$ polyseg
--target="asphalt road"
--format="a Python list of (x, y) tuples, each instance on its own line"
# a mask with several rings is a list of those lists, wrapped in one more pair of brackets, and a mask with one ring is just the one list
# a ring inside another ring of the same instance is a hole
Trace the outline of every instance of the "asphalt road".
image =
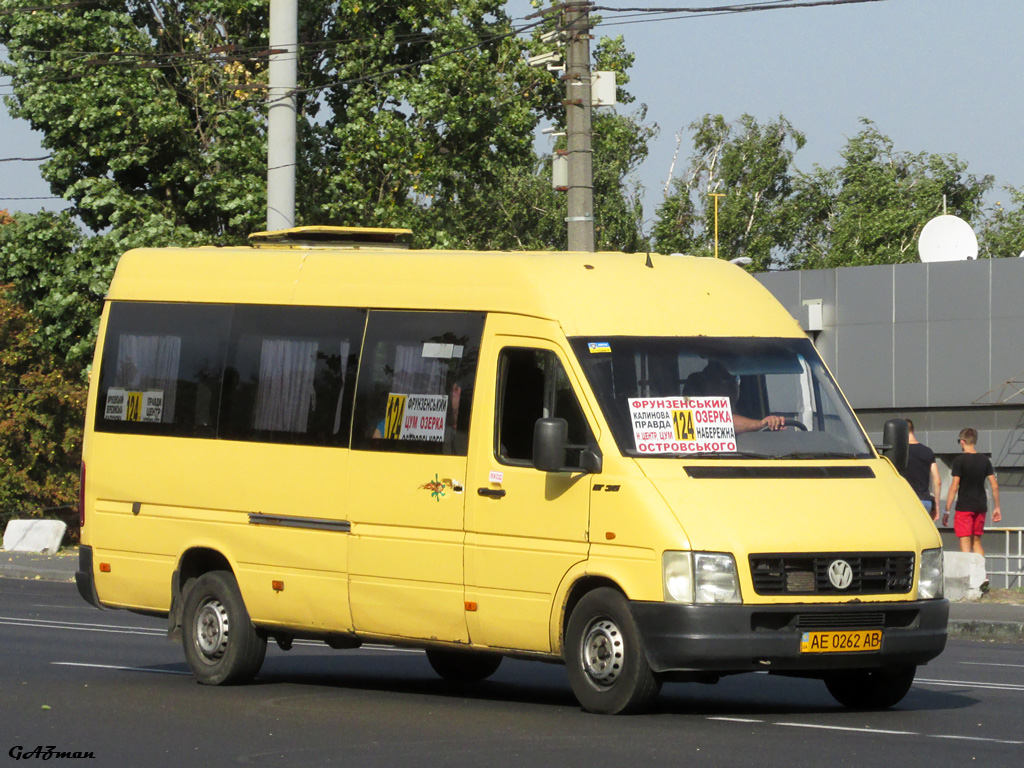
[(1024, 765), (1024, 645), (953, 640), (942, 657), (920, 670), (912, 691), (897, 708), (883, 713), (854, 713), (837, 705), (820, 682), (755, 675), (731, 677), (716, 685), (666, 684), (655, 712), (630, 718), (587, 715), (577, 707), (560, 666), (506, 660), (493, 679), (472, 688), (455, 689), (435, 676), (421, 653), (382, 647), (337, 652), (316, 644), (298, 644), (287, 654), (272, 646), (256, 684), (231, 689), (198, 686), (188, 673), (179, 645), (166, 641), (162, 620), (89, 607), (70, 584), (0, 578), (0, 761), (52, 746), (55, 752), (93, 752), (92, 766), (171, 766), (214, 765), (387, 767), (490, 766), (759, 766), (918, 766), (975, 765), (993, 768)]

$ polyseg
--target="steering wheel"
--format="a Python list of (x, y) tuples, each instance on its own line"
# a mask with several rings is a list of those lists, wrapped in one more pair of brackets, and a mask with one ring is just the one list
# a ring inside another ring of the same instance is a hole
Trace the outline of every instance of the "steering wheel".
[[(808, 431), (808, 428), (801, 421), (787, 417), (784, 425), (780, 429), (792, 428), (803, 431)], [(760, 429), (759, 431), (781, 431), (779, 430), (771, 430), (766, 426)]]

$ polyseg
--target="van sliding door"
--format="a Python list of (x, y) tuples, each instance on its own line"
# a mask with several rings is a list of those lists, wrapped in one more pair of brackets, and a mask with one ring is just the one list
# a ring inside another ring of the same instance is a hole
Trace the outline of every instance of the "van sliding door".
[(345, 497), (352, 523), (350, 547), (350, 598), (355, 631), (373, 634), (464, 642), (468, 640), (464, 606), (463, 561), (465, 486), (469, 424), (484, 316), (478, 313), (395, 311), (370, 311), (361, 360), (355, 407), (350, 470)]

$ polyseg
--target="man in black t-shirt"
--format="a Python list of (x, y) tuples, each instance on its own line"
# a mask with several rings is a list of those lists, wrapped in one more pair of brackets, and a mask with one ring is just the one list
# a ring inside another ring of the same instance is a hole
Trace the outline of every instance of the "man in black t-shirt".
[[(986, 478), (991, 486), (993, 501), (993, 522), (1001, 522), (1001, 516), (998, 484), (991, 462), (987, 456), (978, 453), (976, 449), (978, 433), (972, 428), (966, 428), (960, 431), (959, 444), (963, 453), (954, 459), (951, 467), (952, 481), (947, 498), (943, 524), (948, 524), (948, 516), (956, 498), (954, 529), (960, 543), (961, 551), (985, 555), (981, 542), (987, 508), (985, 485)], [(987, 591), (988, 582), (987, 577), (982, 586), (982, 591)]]
[(937, 466), (934, 452), (916, 439), (913, 421), (906, 419), (909, 429), (909, 449), (907, 465), (902, 474), (916, 494), (924, 507), (936, 522), (939, 518), (939, 504), (941, 497), (941, 480)]

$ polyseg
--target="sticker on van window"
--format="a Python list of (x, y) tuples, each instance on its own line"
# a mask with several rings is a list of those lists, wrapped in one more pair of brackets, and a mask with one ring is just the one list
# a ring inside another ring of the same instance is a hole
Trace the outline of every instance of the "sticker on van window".
[(630, 414), (637, 451), (644, 454), (730, 452), (737, 450), (731, 403), (728, 397), (678, 397), (674, 398), (633, 398), (629, 400)]
[(610, 343), (606, 342), (588, 342), (588, 349), (591, 354), (596, 353), (611, 353), (611, 348)]
[(458, 359), (462, 358), (464, 349), (463, 345), (427, 342), (422, 345), (421, 357), (426, 358), (449, 359)]
[(164, 392), (155, 390), (143, 391), (133, 391), (122, 388), (110, 387), (108, 391), (104, 409), (104, 416), (105, 420), (156, 423), (161, 423), (164, 401)]
[(383, 432), (384, 439), (401, 440), (411, 440), (431, 442), (443, 442), (448, 403), (448, 395), (393, 394), (389, 394)]

